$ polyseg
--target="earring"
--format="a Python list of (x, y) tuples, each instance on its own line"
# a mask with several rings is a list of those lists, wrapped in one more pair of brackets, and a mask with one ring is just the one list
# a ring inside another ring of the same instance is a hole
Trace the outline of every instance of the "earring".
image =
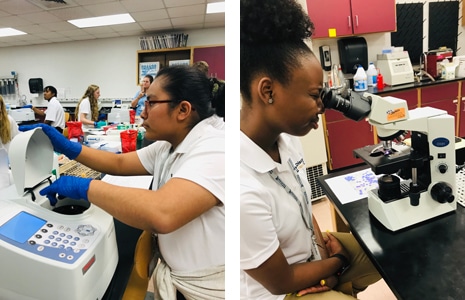
[(271, 98), (269, 98), (268, 103), (271, 104), (275, 101)]

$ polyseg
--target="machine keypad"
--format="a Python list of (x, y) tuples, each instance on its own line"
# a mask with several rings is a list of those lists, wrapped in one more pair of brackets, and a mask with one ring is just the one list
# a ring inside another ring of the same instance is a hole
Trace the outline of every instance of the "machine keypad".
[(53, 224), (48, 222), (34, 234), (31, 237), (27, 242), (33, 248), (28, 250), (37, 254), (67, 263), (71, 263), (77, 260), (90, 246), (97, 237), (97, 229), (93, 226), (89, 224), (82, 225), (78, 225), (74, 228), (60, 224)]

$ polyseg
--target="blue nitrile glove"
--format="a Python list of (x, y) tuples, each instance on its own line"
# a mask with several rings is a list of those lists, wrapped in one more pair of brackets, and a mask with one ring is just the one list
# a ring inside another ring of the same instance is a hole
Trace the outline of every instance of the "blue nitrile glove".
[(70, 176), (62, 176), (54, 182), (49, 186), (43, 189), (39, 192), (42, 196), (46, 195), (49, 200), (51, 205), (55, 206), (57, 202), (57, 195), (67, 197), (78, 200), (82, 199), (88, 201), (87, 194), (89, 188), (90, 182), (93, 180), (90, 178), (85, 178)]
[(23, 125), (19, 126), (19, 131), (26, 131), (31, 130), (38, 127), (42, 128), (43, 132), (48, 136), (56, 152), (61, 153), (65, 155), (72, 160), (76, 158), (80, 153), (82, 149), (82, 145), (80, 143), (76, 142), (69, 141), (65, 136), (53, 127), (47, 124), (39, 123), (41, 124), (27, 125)]
[(20, 108), (31, 108), (32, 110), (32, 106), (30, 103), (29, 105), (25, 105)]

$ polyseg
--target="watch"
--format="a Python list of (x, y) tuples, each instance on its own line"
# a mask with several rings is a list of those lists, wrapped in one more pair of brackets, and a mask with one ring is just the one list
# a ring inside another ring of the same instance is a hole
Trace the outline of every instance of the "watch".
[(333, 255), (329, 258), (335, 257), (339, 259), (343, 264), (342, 266), (336, 273), (337, 276), (341, 276), (350, 266), (350, 262), (347, 258), (347, 257), (339, 253), (337, 253)]

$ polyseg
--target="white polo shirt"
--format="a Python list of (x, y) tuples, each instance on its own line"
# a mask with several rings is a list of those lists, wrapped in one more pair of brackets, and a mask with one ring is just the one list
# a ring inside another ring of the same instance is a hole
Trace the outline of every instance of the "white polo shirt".
[[(241, 132), (241, 140), (240, 201), (240, 254), (241, 276), (241, 299), (283, 299), (286, 295), (273, 295), (262, 285), (246, 274), (243, 270), (256, 268), (266, 261), (280, 246), (289, 264), (305, 262), (310, 258), (312, 251), (311, 231), (306, 226), (302, 218), (299, 206), (293, 197), (267, 173), (273, 169), (280, 178), (294, 193), (299, 199), (303, 199), (301, 187), (288, 163), (289, 157), (295, 167), (309, 197), (311, 197), (311, 188), (308, 182), (302, 148), (299, 138), (282, 133), (277, 141), (282, 164), (275, 162), (267, 153)], [(311, 200), (309, 199), (309, 204), (304, 206), (311, 216)]]
[[(215, 115), (202, 121), (193, 128), (173, 152), (169, 153), (172, 144), (165, 141), (158, 141), (137, 151), (138, 156), (146, 170), (154, 175), (153, 188), (155, 190), (171, 178), (183, 178), (196, 183), (208, 190), (224, 204), (220, 206), (216, 206), (177, 230), (168, 234), (158, 234), (159, 247), (164, 259), (173, 271), (195, 271), (217, 266), (222, 266), (225, 262), (225, 147), (224, 121)], [(185, 196), (189, 197), (187, 191)]]
[[(82, 121), (81, 118), (81, 113), (85, 115), (86, 119), (91, 120), (92, 120), (92, 114), (90, 102), (89, 98), (84, 98), (79, 105), (79, 115), (75, 117), (79, 118), (78, 119), (78, 121)], [(88, 128), (94, 128), (94, 126), (92, 125), (82, 124), (82, 127), (83, 129)]]
[(45, 117), (45, 121), (52, 121), (51, 126), (54, 127), (59, 127), (64, 130), (65, 126), (64, 109), (56, 97), (52, 97), (49, 101), (47, 108), (45, 112), (46, 116)]

